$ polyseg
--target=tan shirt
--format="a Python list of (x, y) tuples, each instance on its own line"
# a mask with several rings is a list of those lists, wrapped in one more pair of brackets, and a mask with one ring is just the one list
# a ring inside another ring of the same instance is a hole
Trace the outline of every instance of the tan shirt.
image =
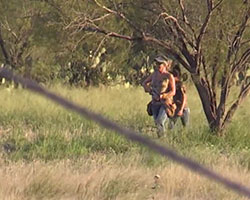
[(169, 81), (170, 75), (169, 73), (165, 73), (163, 74), (158, 71), (155, 71), (152, 75), (151, 87), (152, 91), (152, 99), (155, 100), (159, 101), (160, 97), (160, 95), (169, 91)]

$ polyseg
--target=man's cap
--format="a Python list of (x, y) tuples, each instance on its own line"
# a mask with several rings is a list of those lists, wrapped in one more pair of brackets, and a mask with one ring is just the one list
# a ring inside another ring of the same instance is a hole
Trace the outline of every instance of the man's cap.
[(159, 63), (166, 63), (168, 61), (172, 61), (174, 60), (169, 57), (163, 56), (158, 56), (153, 60)]
[(165, 56), (159, 56), (157, 57), (153, 60), (160, 64), (163, 64), (168, 65), (168, 61), (173, 61), (173, 60)]
[(159, 63), (165, 63), (167, 60), (161, 56), (159, 56), (154, 59), (154, 60)]

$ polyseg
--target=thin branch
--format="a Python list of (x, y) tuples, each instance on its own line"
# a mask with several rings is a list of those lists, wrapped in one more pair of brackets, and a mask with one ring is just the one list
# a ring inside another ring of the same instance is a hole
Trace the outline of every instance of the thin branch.
[(98, 27), (84, 27), (83, 31), (84, 30), (90, 32), (94, 32), (103, 34), (107, 35), (111, 37), (114, 37), (123, 39), (131, 41), (136, 41), (141, 40), (144, 38), (142, 37), (134, 37), (125, 35), (119, 34), (115, 32), (111, 32), (101, 29)]
[(250, 16), (249, 12), (250, 14), (250, 7), (246, 12), (244, 18), (235, 35), (233, 41), (232, 41), (230, 46), (228, 50), (227, 61), (229, 64), (232, 55), (237, 53), (240, 47), (241, 41), (243, 34), (246, 29), (246, 26), (248, 22)]
[(196, 35), (194, 30), (187, 18), (185, 11), (185, 6), (184, 8), (183, 0), (179, 0), (179, 4), (181, 9), (183, 21), (187, 26), (188, 27), (189, 27), (193, 34), (195, 39), (196, 39)]
[(224, 66), (224, 70), (222, 79), (221, 84), (221, 88), (220, 99), (219, 104), (217, 108), (217, 124), (219, 124), (219, 120), (220, 122), (223, 116), (224, 116), (226, 103), (227, 97), (230, 91), (229, 82), (230, 84), (229, 79), (227, 75), (228, 72), (227, 67), (228, 69), (227, 65), (225, 68)]
[(209, 97), (211, 104), (210, 106), (212, 110), (214, 115), (215, 115), (216, 111), (216, 99), (215, 90), (213, 90), (213, 86), (212, 88), (209, 80), (209, 77), (207, 69), (206, 62), (204, 56), (201, 57), (202, 63), (202, 64), (204, 72), (205, 81), (208, 89)]
[(108, 36), (109, 38), (109, 34), (107, 34), (107, 36), (106, 34), (100, 42), (93, 55), (94, 55), (93, 58), (96, 56), (102, 45), (105, 41), (107, 38)]
[[(210, 22), (211, 12), (208, 12), (208, 13), (202, 26), (200, 30), (200, 32), (197, 39), (196, 44), (197, 42), (196, 46), (197, 52), (197, 56), (201, 55), (200, 54), (201, 48), (201, 42), (208, 26), (209, 20)], [(197, 59), (198, 61), (198, 56)]]
[(178, 21), (175, 17), (168, 14), (169, 13), (163, 12), (165, 13), (161, 13), (160, 16), (167, 16), (165, 17), (164, 18), (165, 21), (170, 20), (174, 22), (176, 29), (179, 34), (179, 36), (183, 37), (192, 48), (195, 48), (195, 46), (188, 38), (185, 31), (184, 30), (180, 25), (178, 22)]
[(11, 29), (7, 20), (5, 20), (5, 24), (2, 24), (1, 22), (1, 26), (6, 30), (17, 40), (18, 40), (18, 37), (16, 33)]
[[(216, 50), (214, 54), (211, 66), (212, 66), (212, 74), (211, 78), (212, 90), (214, 94), (214, 98), (216, 101), (217, 92), (216, 94), (217, 84), (217, 76), (219, 69), (219, 65), (218, 67), (220, 54), (221, 51), (220, 44), (222, 40), (223, 36), (223, 34), (222, 30), (221, 30), (218, 36), (218, 39), (216, 45)], [(217, 108), (217, 105), (216, 106)]]
[(240, 46), (243, 46), (248, 44), (249, 42), (250, 44), (250, 39), (248, 40), (242, 41)]
[(204, 22), (200, 30), (200, 32), (197, 39), (197, 45), (196, 43), (197, 47), (196, 45), (197, 51), (197, 57), (196, 59), (199, 64), (200, 61), (200, 57), (201, 43), (202, 40), (206, 31), (211, 18), (212, 13), (223, 1), (224, 0), (219, 1), (214, 7), (213, 5), (213, 1), (211, 0), (207, 0), (207, 2), (208, 12)]
[(124, 20), (133, 28), (141, 34), (143, 34), (143, 31), (142, 30), (137, 27), (139, 26), (137, 26), (130, 21), (124, 14), (113, 10), (108, 8), (105, 6), (101, 4), (96, 0), (93, 0), (96, 4), (107, 12), (115, 15), (118, 16)]
[(5, 43), (2, 37), (1, 26), (0, 27), (0, 45), (3, 55), (5, 59), (6, 64), (11, 64), (10, 61), (9, 55), (7, 50), (5, 46)]
[(64, 27), (64, 30), (71, 29), (75, 30), (70, 34), (73, 35), (74, 35), (80, 32), (85, 28), (89, 26), (93, 26), (97, 28), (99, 28), (95, 25), (95, 21), (96, 22), (103, 20), (104, 20), (112, 14), (109, 13), (104, 15), (93, 19), (90, 19), (84, 15), (82, 17), (82, 13), (79, 13), (77, 17), (68, 24), (68, 25)]
[(189, 72), (194, 73), (193, 69), (190, 68), (190, 64), (189, 66), (181, 57), (171, 46), (172, 45), (170, 45), (164, 41), (156, 39), (156, 38), (149, 35), (144, 35), (143, 40), (147, 42), (153, 42), (153, 43), (158, 45), (164, 47), (168, 54), (169, 53), (171, 55), (182, 64), (184, 68), (188, 70)]
[(202, 60), (202, 64), (204, 72), (205, 80), (208, 86), (210, 93), (211, 95), (211, 87), (209, 81), (207, 68), (205, 60), (205, 59), (202, 55), (202, 59), (200, 60)]
[(103, 20), (108, 17), (112, 15), (109, 13), (106, 14), (97, 18), (90, 20), (93, 22), (95, 22)]
[(61, 16), (62, 20), (66, 25), (65, 19), (68, 20), (69, 20), (69, 19), (68, 15), (64, 13), (62, 9), (53, 1), (55, 0), (42, 0), (45, 2), (50, 6), (56, 10), (58, 14), (59, 13)]
[[(185, 32), (181, 27), (178, 22), (176, 18), (170, 15), (165, 12), (160, 14), (162, 15), (161, 16), (167, 15), (166, 16), (164, 19), (166, 24), (169, 20), (174, 22), (176, 31), (177, 31), (177, 34), (175, 34), (177, 37), (177, 41), (178, 39), (181, 44), (181, 46), (176, 45), (179, 49), (183, 55), (189, 63), (189, 67), (190, 66), (192, 67), (184, 68), (188, 69), (189, 72), (194, 73), (195, 73), (196, 70), (195, 67), (196, 66), (194, 60), (192, 53), (191, 55), (186, 45), (185, 41), (187, 41), (190, 46), (194, 48), (195, 48), (193, 43), (187, 39)], [(174, 34), (174, 32), (172, 28), (170, 24), (169, 26)]]
[[(225, 104), (227, 97), (228, 94), (230, 90), (229, 86), (232, 79), (235, 76), (236, 72), (240, 70), (248, 60), (250, 56), (250, 48), (244, 52), (240, 60), (233, 66), (229, 75), (224, 77), (222, 81), (222, 87), (221, 92), (220, 103), (217, 109), (218, 119), (219, 121), (224, 114), (225, 108)], [(230, 116), (235, 112), (234, 109), (236, 110), (241, 100), (239, 98), (241, 98), (242, 94), (244, 94), (246, 89), (244, 88), (242, 89), (237, 101), (234, 103), (231, 109), (233, 110), (229, 112), (228, 112), (226, 118), (232, 118)], [(226, 121), (228, 120), (226, 119), (225, 119), (223, 123)], [(224, 73), (226, 73), (225, 71)]]
[(237, 109), (244, 99), (249, 95), (250, 91), (250, 84), (249, 82), (246, 86), (242, 86), (242, 88), (239, 95), (237, 99), (233, 104), (228, 111), (224, 120), (223, 121), (222, 128), (226, 128), (224, 127), (232, 120), (233, 116), (235, 113)]
[(230, 73), (229, 82), (231, 81), (232, 77), (234, 77), (237, 72), (240, 71), (241, 68), (245, 66), (243, 65), (249, 60), (250, 56), (250, 48), (246, 50), (242, 55), (238, 62), (234, 65), (233, 66)]
[(212, 11), (213, 7), (213, 1), (211, 0), (207, 0), (207, 4), (208, 12), (209, 13)]
[(72, 49), (72, 53), (75, 49), (76, 51), (76, 49), (81, 42), (89, 35), (92, 33), (86, 33), (88, 34), (84, 34), (77, 42), (76, 41), (74, 47)]
[(224, 0), (220, 0), (216, 5), (212, 7), (212, 10), (214, 10), (222, 4)]

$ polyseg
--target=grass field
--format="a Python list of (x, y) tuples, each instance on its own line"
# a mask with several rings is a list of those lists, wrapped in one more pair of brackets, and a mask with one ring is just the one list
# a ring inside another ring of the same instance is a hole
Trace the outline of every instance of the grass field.
[[(212, 200), (216, 199), (235, 200), (246, 198), (228, 190), (223, 187), (184, 168), (169, 160), (155, 154), (143, 146), (133, 143), (110, 131), (102, 128), (92, 122), (64, 109), (50, 101), (28, 91), (21, 89), (11, 90), (2, 88), (0, 102), (0, 143), (1, 147), (0, 154), (0, 199), (78, 199), (108, 200), (115, 199), (155, 199)], [(248, 98), (239, 109), (231, 125), (223, 137), (214, 136), (209, 132), (199, 99), (194, 89), (189, 86), (188, 95), (188, 103), (191, 110), (190, 126), (183, 130), (179, 122), (174, 130), (167, 132), (163, 138), (157, 139), (153, 121), (145, 111), (146, 105), (150, 98), (141, 88), (130, 88), (126, 89), (121, 86), (112, 88), (92, 88), (87, 90), (76, 88), (70, 88), (59, 86), (55, 86), (49, 89), (78, 104), (86, 107), (124, 126), (139, 132), (157, 142), (170, 147), (182, 155), (189, 157), (225, 176), (237, 181), (250, 187), (250, 133), (248, 129), (249, 117), (250, 99)], [(159, 179), (155, 179), (155, 175), (159, 175)]]

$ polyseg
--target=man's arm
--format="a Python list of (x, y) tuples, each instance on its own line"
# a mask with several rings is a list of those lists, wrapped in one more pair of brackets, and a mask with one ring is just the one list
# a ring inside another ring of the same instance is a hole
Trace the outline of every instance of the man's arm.
[(161, 95), (160, 98), (167, 99), (165, 98), (173, 97), (175, 95), (176, 91), (175, 79), (174, 79), (173, 75), (169, 73), (168, 75), (169, 83), (169, 88), (168, 86), (169, 91), (168, 92)]
[(183, 111), (187, 103), (187, 99), (186, 90), (184, 86), (181, 87), (182, 96), (180, 109), (177, 114), (178, 116), (182, 116), (183, 115)]
[(152, 79), (152, 74), (150, 75), (143, 81), (142, 85), (144, 89), (145, 92), (147, 93), (151, 93), (151, 86), (150, 86)]

